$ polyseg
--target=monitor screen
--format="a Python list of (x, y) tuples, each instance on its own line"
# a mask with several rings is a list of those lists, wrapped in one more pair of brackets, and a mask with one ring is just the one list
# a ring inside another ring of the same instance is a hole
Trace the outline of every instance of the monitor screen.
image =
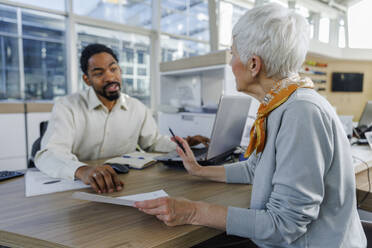
[(347, 92), (362, 92), (363, 90), (363, 74), (361, 73), (349, 73), (339, 72), (336, 72), (332, 73), (332, 91)]

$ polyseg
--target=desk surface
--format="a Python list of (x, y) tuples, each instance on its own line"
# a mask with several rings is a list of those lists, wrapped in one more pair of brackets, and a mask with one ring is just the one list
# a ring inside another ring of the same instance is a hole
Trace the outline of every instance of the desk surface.
[[(0, 244), (15, 247), (133, 247), (188, 247), (201, 242), (222, 232), (220, 230), (204, 227), (187, 225), (175, 227), (168, 227), (154, 217), (143, 213), (134, 208), (115, 205), (78, 200), (71, 198), (72, 191), (51, 194), (26, 198), (24, 194), (24, 178), (16, 178), (0, 183)], [(249, 207), (251, 186), (210, 182), (188, 175), (185, 170), (169, 168), (159, 164), (142, 170), (131, 170), (129, 174), (120, 175), (125, 182), (125, 190), (108, 195), (115, 196), (129, 195), (163, 189), (171, 196), (182, 197), (193, 200), (201, 200), (227, 206)], [(367, 170), (366, 166), (355, 161), (355, 170), (357, 181), (367, 182), (366, 172), (371, 172)], [(363, 209), (372, 210), (372, 195), (363, 203)], [(368, 186), (364, 184), (357, 187), (366, 190)], [(358, 152), (367, 152), (367, 147), (363, 147)], [(91, 188), (78, 191), (92, 192)], [(368, 166), (372, 165), (368, 160)]]
[[(16, 178), (0, 183), (0, 244), (15, 247), (129, 247), (133, 248), (148, 247), (189, 247), (208, 239), (223, 231), (205, 227), (188, 225), (173, 227), (168, 227), (154, 217), (145, 214), (134, 208), (116, 205), (79, 200), (71, 198), (72, 191), (51, 194), (26, 198), (24, 194), (24, 178)], [(227, 206), (231, 205), (245, 208), (249, 206), (251, 186), (245, 185), (210, 182), (188, 175), (185, 170), (171, 168), (158, 164), (142, 170), (132, 170), (127, 174), (121, 176), (125, 183), (124, 191), (108, 194), (112, 196), (120, 196), (140, 193), (163, 189), (171, 196), (178, 197), (184, 197), (191, 200), (202, 200), (208, 202)], [(92, 192), (91, 188), (78, 191)]]

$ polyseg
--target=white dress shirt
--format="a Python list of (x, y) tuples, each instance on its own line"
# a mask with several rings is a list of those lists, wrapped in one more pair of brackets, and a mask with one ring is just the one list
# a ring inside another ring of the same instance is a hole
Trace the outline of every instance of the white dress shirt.
[(56, 99), (51, 118), (49, 121), (47, 130), (41, 142), (41, 150), (36, 154), (35, 159), (36, 167), (50, 176), (58, 178), (74, 179), (75, 171), (80, 167), (86, 164), (80, 161), (94, 160), (118, 156), (135, 151), (137, 144), (143, 149), (150, 151), (168, 152), (175, 149), (176, 145), (171, 141), (169, 136), (160, 135), (155, 121), (149, 109), (138, 100), (122, 93), (111, 112), (103, 105), (92, 88), (78, 93)]

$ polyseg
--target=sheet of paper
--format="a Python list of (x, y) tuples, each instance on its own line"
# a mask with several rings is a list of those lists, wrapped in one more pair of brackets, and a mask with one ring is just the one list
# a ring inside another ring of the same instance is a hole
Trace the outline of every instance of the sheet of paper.
[(87, 188), (91, 186), (85, 185), (82, 181), (78, 180), (75, 181), (63, 179), (58, 179), (50, 177), (41, 172), (37, 170), (27, 170), (25, 177), (25, 193), (26, 197), (46, 194), (65, 191), (76, 189)]
[(372, 151), (370, 147), (368, 146), (352, 146), (351, 148), (351, 152), (354, 159), (353, 164), (354, 162), (354, 166), (355, 166), (361, 163), (361, 161), (366, 161), (364, 162), (371, 161), (372, 159)]
[(78, 199), (93, 201), (98, 202), (108, 203), (133, 207), (134, 206), (134, 202), (139, 201), (154, 199), (167, 196), (169, 195), (163, 190), (159, 190), (157, 191), (156, 191), (145, 193), (126, 196), (118, 197), (113, 197), (105, 196), (94, 194), (83, 192), (76, 192), (72, 194), (72, 197)]

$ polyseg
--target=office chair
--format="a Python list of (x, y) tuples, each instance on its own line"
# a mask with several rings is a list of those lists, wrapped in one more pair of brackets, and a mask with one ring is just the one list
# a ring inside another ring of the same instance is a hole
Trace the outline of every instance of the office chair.
[(35, 140), (32, 146), (31, 153), (31, 155), (28, 161), (28, 168), (34, 168), (35, 166), (34, 162), (34, 158), (36, 154), (40, 149), (41, 144), (41, 140), (47, 129), (48, 123), (48, 121), (41, 121), (39, 125), (39, 132), (40, 136)]

